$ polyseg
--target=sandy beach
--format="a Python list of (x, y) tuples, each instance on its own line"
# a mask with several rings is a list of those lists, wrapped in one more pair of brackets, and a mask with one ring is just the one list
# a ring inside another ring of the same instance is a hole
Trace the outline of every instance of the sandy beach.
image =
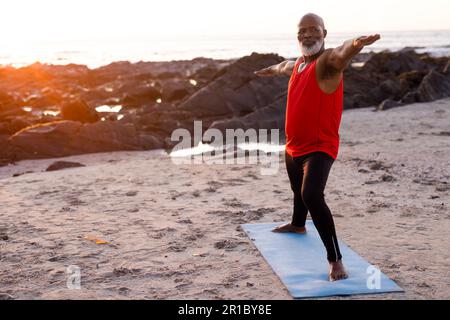
[[(0, 215), (0, 294), (2, 298), (25, 299), (292, 299), (286, 289), (239, 226), (243, 223), (282, 222), (290, 220), (293, 200), (281, 152), (279, 173), (268, 176), (261, 175), (258, 165), (176, 165), (163, 150), (101, 153), (42, 160), (26, 160), (0, 168), (0, 192), (2, 203)], [(351, 299), (450, 299), (450, 211), (448, 205), (450, 190), (450, 98), (427, 103), (414, 104), (379, 112), (367, 108), (344, 111), (340, 133), (341, 145), (338, 158), (332, 168), (325, 193), (326, 200), (334, 216), (339, 238), (405, 289), (405, 293), (348, 297)], [(68, 290), (66, 268), (71, 265), (79, 266), (81, 273), (81, 290)], [(86, 166), (49, 172), (44, 170), (57, 160), (80, 162)]]

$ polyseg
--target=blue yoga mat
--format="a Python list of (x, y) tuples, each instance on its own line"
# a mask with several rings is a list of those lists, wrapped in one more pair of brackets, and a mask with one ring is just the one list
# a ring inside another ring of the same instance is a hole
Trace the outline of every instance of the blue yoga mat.
[(332, 296), (343, 296), (361, 294), (372, 294), (392, 292), (405, 292), (397, 284), (339, 240), (340, 248), (344, 264), (349, 275), (348, 279), (332, 282), (328, 280), (329, 267), (326, 257), (326, 251), (312, 221), (308, 220), (306, 226), (307, 234), (291, 234), (270, 232), (281, 223), (259, 224), (244, 224), (242, 227), (294, 298), (308, 298)]

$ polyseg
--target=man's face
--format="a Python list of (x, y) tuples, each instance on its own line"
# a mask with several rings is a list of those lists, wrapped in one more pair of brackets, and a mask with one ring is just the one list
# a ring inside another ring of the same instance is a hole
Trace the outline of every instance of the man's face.
[(305, 56), (311, 56), (317, 54), (321, 49), (324, 43), (324, 39), (326, 35), (326, 30), (321, 26), (320, 22), (315, 19), (310, 18), (306, 18), (301, 21), (299, 25), (297, 37), (301, 48), (302, 54)]

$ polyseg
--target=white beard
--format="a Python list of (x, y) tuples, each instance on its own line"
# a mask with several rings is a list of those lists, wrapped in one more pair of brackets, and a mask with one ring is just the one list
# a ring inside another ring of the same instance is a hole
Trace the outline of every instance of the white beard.
[(308, 47), (304, 45), (301, 45), (301, 51), (303, 56), (312, 56), (318, 53), (321, 49), (324, 43), (324, 40), (322, 39), (318, 41), (313, 45), (314, 46)]

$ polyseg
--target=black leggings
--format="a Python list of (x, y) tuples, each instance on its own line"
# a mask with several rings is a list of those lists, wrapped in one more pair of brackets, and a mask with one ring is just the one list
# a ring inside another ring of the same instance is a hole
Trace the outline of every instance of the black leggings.
[(324, 152), (314, 152), (298, 157), (292, 157), (286, 151), (285, 156), (286, 166), (292, 189), (294, 193), (294, 209), (292, 223), (294, 226), (303, 227), (305, 226), (308, 210), (310, 213), (314, 224), (325, 246), (327, 253), (327, 258), (329, 262), (335, 262), (342, 259), (336, 235), (335, 226), (331, 212), (326, 203), (324, 197), (324, 191), (330, 170), (334, 161), (332, 157)]

